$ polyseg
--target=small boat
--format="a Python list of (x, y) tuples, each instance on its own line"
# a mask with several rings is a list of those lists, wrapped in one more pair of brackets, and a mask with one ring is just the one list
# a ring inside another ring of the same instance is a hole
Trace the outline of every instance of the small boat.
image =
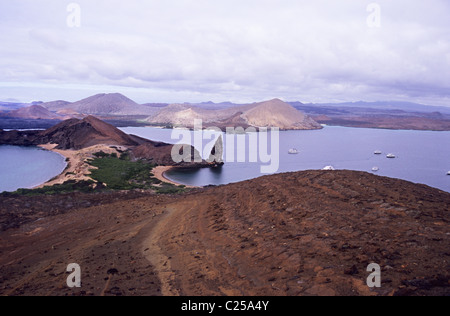
[(450, 171), (449, 172), (448, 170), (447, 175), (450, 176)]
[(299, 154), (299, 151), (297, 149), (293, 148), (294, 149), (290, 149), (288, 153), (294, 155)]
[(373, 166), (372, 171), (375, 172), (379, 171), (379, 167), (374, 167)]
[(333, 171), (336, 169), (332, 166), (327, 166), (321, 170), (329, 171)]
[(396, 158), (396, 155), (392, 154), (388, 154), (387, 157), (387, 158), (392, 159)]
[(382, 153), (382, 151), (378, 150), (373, 153), (376, 155), (381, 155)]

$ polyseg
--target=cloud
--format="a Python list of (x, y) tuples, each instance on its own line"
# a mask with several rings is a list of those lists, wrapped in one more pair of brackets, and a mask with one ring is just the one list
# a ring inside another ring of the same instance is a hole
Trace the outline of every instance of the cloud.
[(0, 82), (37, 82), (55, 85), (64, 84), (125, 87), (150, 91), (166, 91), (167, 101), (175, 94), (185, 93), (186, 97), (244, 100), (260, 100), (266, 97), (278, 97), (308, 101), (350, 101), (360, 99), (422, 98), (441, 103), (447, 103), (450, 84), (450, 65), (449, 4), (444, 0), (418, 1), (377, 1), (381, 8), (381, 28), (369, 28), (366, 21), (369, 14), (366, 9), (370, 1), (350, 0), (346, 1), (250, 0), (209, 1), (205, 0), (142, 1), (132, 0), (126, 2), (114, 0), (78, 1), (81, 8), (81, 28), (69, 28), (66, 23), (66, 4), (56, 0), (19, 0), (0, 4), (0, 36), (3, 48), (0, 52)]

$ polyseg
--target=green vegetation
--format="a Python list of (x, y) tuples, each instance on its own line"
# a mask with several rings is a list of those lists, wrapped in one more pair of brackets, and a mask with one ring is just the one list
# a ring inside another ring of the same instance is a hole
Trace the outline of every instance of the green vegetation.
[(177, 186), (162, 182), (151, 175), (151, 171), (156, 166), (143, 161), (132, 161), (129, 152), (122, 152), (119, 157), (114, 153), (110, 155), (101, 152), (93, 155), (97, 157), (89, 161), (89, 164), (98, 169), (91, 169), (91, 178), (104, 186), (110, 190), (131, 190), (135, 189), (148, 190), (153, 190), (159, 194), (176, 194), (186, 192), (186, 186)]
[(122, 152), (119, 159), (122, 160), (124, 160), (129, 161), (131, 158), (129, 152)]
[(186, 191), (186, 187), (164, 183), (152, 176), (151, 172), (155, 166), (143, 161), (132, 161), (128, 152), (122, 152), (119, 158), (116, 153), (108, 154), (103, 151), (93, 154), (94, 158), (88, 161), (93, 168), (90, 176), (93, 180), (77, 182), (74, 180), (68, 181), (64, 183), (51, 186), (47, 186), (39, 189), (20, 189), (15, 192), (10, 193), (6, 192), (0, 194), (0, 196), (27, 196), (46, 195), (61, 194), (73, 192), (83, 192), (87, 193), (116, 190), (132, 190), (136, 189), (145, 190), (152, 190), (159, 194), (178, 194)]
[(109, 157), (109, 154), (106, 153), (102, 151), (98, 152), (93, 154), (93, 155), (98, 158), (102, 158)]
[(154, 188), (158, 194), (177, 194), (181, 193), (186, 192), (186, 187), (184, 186), (176, 186), (172, 184), (164, 183), (158, 187), (154, 187)]
[(76, 182), (75, 180), (71, 180), (62, 184), (58, 184), (51, 186), (46, 186), (42, 188), (34, 189), (19, 189), (14, 192), (5, 192), (0, 195), (4, 197), (13, 196), (30, 196), (47, 195), (62, 194), (74, 192), (81, 192), (88, 193), (98, 191), (102, 189), (102, 185), (98, 186), (94, 189), (94, 180)]
[(91, 178), (100, 183), (103, 183), (108, 189), (115, 190), (149, 189), (152, 189), (154, 184), (159, 184), (162, 182), (151, 176), (151, 172), (154, 167), (155, 166), (141, 161), (133, 162), (130, 160), (128, 155), (122, 154), (119, 159), (116, 154), (108, 155), (102, 152), (93, 155), (100, 158), (96, 158), (90, 161), (89, 164), (98, 169), (91, 169)]

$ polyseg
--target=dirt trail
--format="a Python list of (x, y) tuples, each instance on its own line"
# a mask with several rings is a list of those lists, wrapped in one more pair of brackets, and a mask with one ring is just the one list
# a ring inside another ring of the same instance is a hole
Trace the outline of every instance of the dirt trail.
[(182, 209), (173, 205), (168, 205), (165, 209), (163, 214), (157, 223), (153, 226), (148, 238), (144, 241), (143, 252), (148, 261), (152, 263), (159, 279), (162, 285), (161, 293), (165, 296), (174, 296), (180, 295), (179, 291), (174, 286), (174, 273), (171, 266), (171, 261), (164, 253), (164, 246), (160, 244), (160, 238), (169, 227), (170, 218), (176, 215), (173, 214), (182, 211)]
[[(20, 210), (33, 205), (33, 214), (41, 214), (24, 221), (13, 216), (6, 217), (0, 237), (0, 295), (264, 295), (450, 295), (450, 212), (450, 194), (425, 186), (359, 172), (339, 171), (333, 172), (310, 171), (271, 176), (226, 186), (202, 189), (184, 195), (170, 196), (144, 195), (126, 199), (126, 195), (97, 195), (95, 199), (104, 199), (100, 204), (75, 207), (65, 212), (53, 211), (53, 216), (45, 216), (45, 211), (54, 200), (46, 198), (47, 203), (37, 203), (42, 197), (0, 200), (0, 214), (6, 214), (7, 210)], [(82, 269), (82, 289), (68, 289), (65, 283), (68, 274), (65, 270), (69, 263), (79, 263)], [(366, 267), (372, 263), (378, 263), (382, 270), (382, 288), (368, 289)], [(18, 228), (11, 224), (8, 220), (19, 223)]]
[[(162, 214), (159, 204), (166, 201), (166, 197), (150, 196), (129, 201), (105, 201), (103, 205), (74, 210), (67, 213), (41, 219), (31, 223), (22, 225), (20, 229), (10, 229), (0, 233), (0, 266), (2, 272), (0, 276), (0, 295), (153, 295), (161, 295), (161, 285), (152, 266), (143, 254), (141, 245), (151, 232), (153, 226)], [(70, 263), (80, 264), (82, 271), (82, 289), (69, 289), (66, 284), (66, 280), (69, 275), (65, 270)]]
[[(153, 264), (161, 276), (161, 282), (167, 285), (167, 294), (196, 295), (416, 295), (450, 293), (448, 250), (450, 245), (449, 226), (450, 194), (402, 181), (378, 177), (362, 173), (334, 172), (307, 172), (269, 177), (207, 190), (196, 195), (185, 197), (170, 205), (170, 214), (159, 223), (151, 238), (156, 245), (164, 265)], [(383, 285), (381, 289), (368, 289), (366, 267), (372, 263), (377, 263), (382, 267)]]
[[(230, 260), (221, 252), (222, 243), (227, 244), (226, 237), (222, 237), (221, 244), (209, 236), (209, 232), (205, 228), (210, 224), (202, 220), (208, 220), (206, 213), (208, 209), (210, 195), (204, 194), (201, 203), (195, 197), (188, 197), (168, 206), (169, 214), (158, 223), (153, 231), (146, 245), (151, 249), (148, 257), (160, 277), (164, 295), (242, 295), (246, 293), (241, 291), (236, 286), (237, 271), (230, 264)], [(246, 284), (247, 289), (250, 284)]]

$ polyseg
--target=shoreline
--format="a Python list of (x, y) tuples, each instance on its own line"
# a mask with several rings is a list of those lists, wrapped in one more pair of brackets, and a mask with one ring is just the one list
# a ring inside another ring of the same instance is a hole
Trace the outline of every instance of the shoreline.
[(37, 146), (43, 149), (56, 153), (66, 158), (67, 166), (61, 173), (48, 181), (40, 185), (33, 188), (34, 189), (42, 188), (46, 186), (52, 186), (56, 184), (62, 184), (67, 181), (73, 180), (78, 181), (84, 181), (93, 180), (88, 176), (90, 173), (89, 169), (93, 169), (94, 167), (89, 165), (86, 161), (87, 159), (92, 157), (93, 153), (101, 151), (108, 153), (116, 152), (116, 150), (107, 145), (97, 145), (80, 150), (64, 150), (54, 149), (59, 145), (55, 144), (45, 144)]
[[(67, 166), (61, 173), (43, 184), (33, 187), (33, 189), (42, 188), (46, 186), (52, 186), (56, 184), (62, 184), (67, 181), (73, 180), (82, 181), (93, 180), (88, 176), (90, 173), (89, 169), (95, 168), (86, 163), (86, 159), (92, 156), (93, 153), (101, 150), (108, 153), (115, 150), (106, 145), (97, 145), (79, 151), (73, 150), (62, 150), (54, 149), (59, 145), (55, 144), (44, 144), (37, 147), (59, 154), (66, 159)], [(176, 182), (169, 179), (164, 174), (175, 167), (173, 166), (158, 166), (153, 169), (152, 173), (154, 177), (163, 182), (178, 186), (184, 185), (188, 189), (200, 188), (202, 187), (195, 186), (191, 186)]]
[[(67, 181), (71, 178), (79, 180), (85, 177), (78, 177), (81, 175), (76, 173), (76, 167), (84, 162), (76, 156), (76, 152), (74, 151), (71, 152), (67, 150), (61, 150), (55, 149), (58, 144), (45, 144), (41, 145), (38, 145), (39, 148), (56, 153), (62, 156), (66, 159), (67, 164), (65, 169), (59, 174), (48, 181), (40, 185), (33, 187), (33, 189), (37, 189), (42, 188), (46, 186), (52, 186), (56, 184), (61, 184)], [(69, 174), (74, 173), (73, 176), (69, 178)]]
[(184, 185), (186, 188), (200, 188), (202, 187), (195, 186), (191, 186), (176, 182), (169, 179), (165, 176), (165, 173), (175, 168), (177, 168), (173, 166), (156, 166), (152, 171), (154, 177), (163, 182), (178, 186)]

